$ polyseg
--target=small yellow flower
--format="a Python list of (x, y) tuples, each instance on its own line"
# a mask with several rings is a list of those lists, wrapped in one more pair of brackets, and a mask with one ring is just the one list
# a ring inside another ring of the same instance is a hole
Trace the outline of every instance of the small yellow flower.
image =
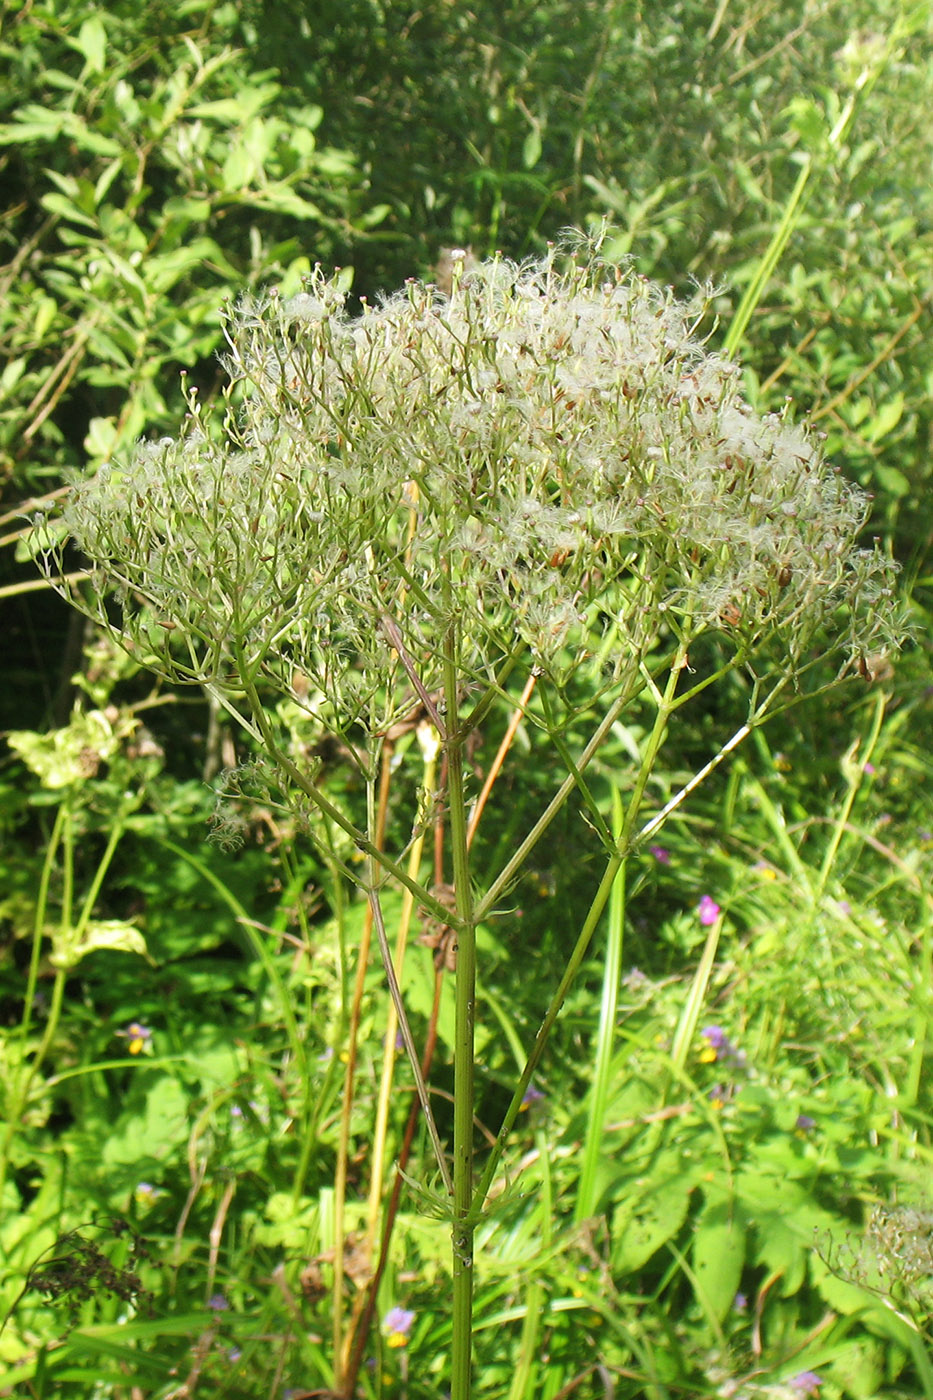
[(128, 1043), (127, 1049), (130, 1055), (139, 1055), (144, 1051), (151, 1041), (152, 1037), (152, 1030), (141, 1023), (133, 1021), (124, 1029), (117, 1032), (118, 1036), (127, 1039)]

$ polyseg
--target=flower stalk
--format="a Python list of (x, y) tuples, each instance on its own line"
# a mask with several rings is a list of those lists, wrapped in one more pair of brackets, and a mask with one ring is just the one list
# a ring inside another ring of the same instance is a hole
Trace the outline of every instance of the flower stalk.
[[(351, 318), (341, 282), (316, 270), (299, 296), (243, 300), (228, 321), (231, 409), (218, 432), (193, 401), (179, 437), (148, 444), (74, 488), (57, 521), (37, 519), (52, 579), (144, 666), (176, 683), (202, 685), (245, 730), (311, 834), (322, 819), (366, 860), (328, 858), (330, 867), (358, 885), (368, 904), (448, 1199), (452, 1238), (452, 1400), (470, 1400), (475, 1230), (525, 1094), (627, 858), (767, 713), (772, 701), (835, 657), (835, 681), (865, 669), (864, 657), (895, 645), (901, 628), (892, 566), (879, 549), (858, 544), (868, 501), (822, 461), (818, 444), (785, 415), (758, 417), (742, 398), (736, 368), (696, 337), (707, 308), (702, 296), (689, 305), (601, 258), (598, 243), (579, 242), (521, 266), (498, 259), (455, 275), (448, 299), (418, 282)], [(551, 824), (575, 795), (606, 846), (607, 864), (479, 1179), (474, 1183), (473, 1144), (477, 926), (490, 918)], [(389, 882), (457, 938), (452, 1171), (435, 1123), (386, 937), (379, 892)], [(466, 743), (497, 706), (513, 711), (522, 685), (521, 722), (541, 728), (566, 776), (499, 870), (472, 869)], [(402, 852), (388, 852), (375, 818), (376, 767), (393, 730), (429, 720), (439, 732), (446, 772), (453, 913)], [(734, 670), (744, 673), (754, 698), (747, 723), (662, 810), (646, 817), (651, 778), (673, 717)], [(351, 814), (328, 795), (314, 763), (290, 746), (275, 708), (281, 702), (341, 742), (369, 791), (368, 812)], [(627, 711), (637, 711), (645, 737), (621, 813), (608, 825), (590, 765)], [(90, 560), (90, 589), (77, 592), (61, 558), (65, 536)], [(335, 1322), (335, 1369), (344, 1341)]]

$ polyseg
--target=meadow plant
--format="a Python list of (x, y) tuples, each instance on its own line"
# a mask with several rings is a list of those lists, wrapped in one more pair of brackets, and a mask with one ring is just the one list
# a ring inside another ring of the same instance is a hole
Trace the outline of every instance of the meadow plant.
[[(701, 295), (691, 305), (600, 258), (598, 247), (579, 241), (520, 266), (498, 258), (473, 268), (455, 265), (449, 297), (418, 281), (352, 317), (342, 279), (316, 270), (298, 296), (245, 298), (227, 316), (229, 391), (222, 431), (201, 412), (193, 392), (179, 437), (151, 442), (72, 489), (57, 527), (90, 561), (90, 584), (76, 601), (145, 666), (175, 682), (200, 683), (257, 741), (275, 781), (306, 814), (316, 813), (351, 839), (340, 864), (365, 891), (438, 1160), (441, 1203), (453, 1223), (452, 1400), (470, 1396), (473, 1236), (549, 1032), (630, 853), (656, 835), (666, 816), (774, 707), (792, 702), (814, 674), (820, 686), (873, 668), (873, 658), (895, 643), (899, 627), (892, 566), (878, 549), (858, 546), (868, 504), (787, 415), (756, 417), (741, 396), (739, 371), (697, 335), (709, 308)], [(607, 848), (604, 874), (478, 1181), (473, 1168), (473, 1053), (477, 924), (489, 919), (559, 810), (575, 795)], [(456, 940), (455, 1108), (452, 1160), (438, 1136), (388, 948), (381, 895), (394, 882)], [(524, 722), (544, 728), (567, 775), (500, 870), (480, 871), (470, 849), (472, 796), (464, 759), (467, 740), (497, 705), (517, 706)], [(444, 792), (425, 793), (413, 823), (413, 844), (432, 810), (446, 809), (453, 900), (434, 889), (415, 863), (385, 850), (377, 820), (380, 761), (394, 726), (420, 720), (436, 729), (446, 772)], [(648, 780), (674, 714), (731, 673), (742, 676), (748, 717), (672, 800), (649, 811)], [(367, 814), (358, 821), (327, 795), (318, 761), (290, 749), (276, 705), (286, 702), (338, 739), (366, 784)], [(585, 773), (618, 718), (635, 702), (651, 715), (610, 831)], [(336, 1394), (351, 1394), (352, 1378), (335, 1355)], [(49, 574), (62, 578), (61, 547), (49, 555)]]

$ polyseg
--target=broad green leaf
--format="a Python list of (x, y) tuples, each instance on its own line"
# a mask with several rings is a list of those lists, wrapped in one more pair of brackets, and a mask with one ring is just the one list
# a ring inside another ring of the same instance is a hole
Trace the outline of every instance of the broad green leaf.
[(43, 295), (36, 303), (33, 326), (33, 333), (37, 340), (42, 340), (45, 336), (54, 319), (57, 309), (57, 304), (53, 298)]
[(198, 267), (209, 261), (223, 263), (223, 256), (213, 239), (197, 238), (173, 250), (147, 257), (139, 267), (148, 287), (160, 292), (168, 291), (191, 267)]
[(738, 1290), (745, 1258), (746, 1235), (744, 1222), (737, 1213), (733, 1202), (716, 1201), (705, 1208), (697, 1224), (692, 1251), (692, 1261), (701, 1303), (710, 1309), (717, 1320), (721, 1322), (731, 1309)]
[(80, 149), (99, 155), (114, 157), (122, 152), (118, 142), (89, 127), (87, 122), (77, 113), (44, 108), (37, 104), (27, 104), (17, 110), (17, 121), (0, 125), (0, 144), (24, 144), (36, 141), (56, 141), (64, 135), (73, 139)]
[(120, 156), (109, 162), (97, 179), (94, 185), (93, 194), (94, 206), (98, 205), (102, 202), (114, 181), (123, 168), (124, 158)]
[(375, 205), (363, 213), (356, 221), (359, 228), (368, 229), (376, 227), (386, 219), (391, 212), (391, 205), (383, 203)]
[(626, 1202), (616, 1210), (613, 1223), (612, 1261), (614, 1270), (621, 1275), (636, 1273), (667, 1242), (677, 1235), (686, 1217), (695, 1181), (693, 1174), (678, 1173), (657, 1181), (644, 1192), (634, 1208)]
[[(4, 397), (13, 390), (21, 377), (26, 365), (26, 358), (21, 357), (7, 361), (0, 375), (0, 397)], [(54, 310), (54, 301), (52, 305)]]
[(44, 787), (55, 790), (85, 780), (116, 752), (122, 742), (136, 727), (137, 721), (124, 716), (114, 726), (101, 711), (93, 710), (75, 716), (70, 725), (44, 733), (29, 731), (14, 731), (7, 735), (7, 743), (40, 779)]
[[(100, 1146), (100, 1159), (103, 1164), (144, 1164), (162, 1158), (186, 1141), (188, 1133), (188, 1097), (176, 1079), (163, 1075), (149, 1088), (142, 1105), (124, 1113), (110, 1129)], [(140, 1068), (147, 1076), (153, 1071), (147, 1071), (143, 1062)]]
[(99, 950), (119, 951), (133, 953), (148, 959), (146, 944), (143, 935), (130, 923), (120, 920), (102, 920), (89, 922), (80, 938), (74, 942), (68, 933), (52, 935), (53, 948), (49, 960), (53, 966), (70, 969), (89, 953)]
[(280, 213), (291, 215), (300, 219), (310, 219), (323, 222), (329, 222), (322, 210), (315, 204), (301, 197), (289, 186), (282, 182), (275, 182), (256, 192), (249, 192), (245, 201), (256, 207), (264, 208)]
[(108, 459), (115, 447), (118, 437), (115, 417), (93, 417), (90, 421), (89, 428), (82, 445), (90, 458), (100, 461)]

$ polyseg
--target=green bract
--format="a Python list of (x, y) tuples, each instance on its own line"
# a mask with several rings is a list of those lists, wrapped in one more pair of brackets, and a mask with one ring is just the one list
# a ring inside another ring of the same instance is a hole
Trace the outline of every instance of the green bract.
[(857, 548), (866, 499), (823, 461), (812, 439), (780, 417), (757, 417), (741, 397), (736, 369), (695, 338), (703, 304), (683, 305), (655, 286), (590, 254), (566, 259), (554, 251), (542, 261), (518, 266), (496, 259), (455, 280), (450, 299), (417, 282), (352, 319), (336, 282), (317, 271), (299, 296), (243, 301), (228, 317), (229, 371), (240, 392), (219, 440), (207, 434), (195, 405), (179, 437), (141, 445), (127, 465), (107, 467), (74, 491), (63, 515), (73, 540), (93, 564), (95, 584), (122, 602), (121, 632), (142, 659), (173, 676), (237, 689), (244, 666), (251, 679), (273, 676), (287, 690), (296, 671), (326, 695), (341, 718), (383, 727), (397, 715), (412, 687), (397, 655), (408, 653), (428, 693), (437, 687), (442, 639), (455, 623), (462, 670), (481, 675), (522, 643), (536, 666), (560, 681), (589, 659), (605, 630), (614, 626), (619, 643), (598, 661), (603, 675), (638, 664), (664, 625), (680, 643), (715, 628), (743, 653), (780, 633), (787, 666), (797, 667), (829, 624), (849, 654), (877, 650), (892, 641), (892, 564), (877, 551)]

